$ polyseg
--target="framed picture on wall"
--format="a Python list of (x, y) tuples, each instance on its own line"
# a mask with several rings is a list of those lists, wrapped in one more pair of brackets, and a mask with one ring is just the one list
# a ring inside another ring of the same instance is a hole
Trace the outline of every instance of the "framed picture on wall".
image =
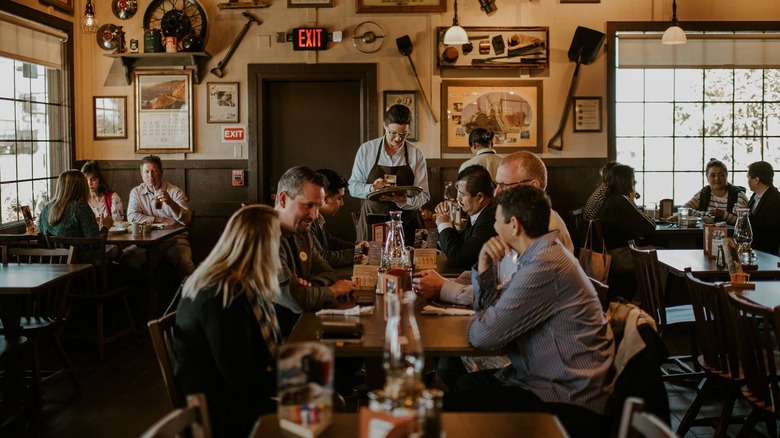
[(228, 83), (208, 83), (207, 86), (208, 97), (207, 102), (207, 123), (239, 123), (239, 82), (230, 82)]
[(602, 103), (601, 97), (573, 97), (572, 102), (573, 120), (574, 118), (573, 129), (574, 132), (602, 132), (601, 102)]
[(477, 128), (483, 128), (494, 132), (494, 148), (501, 153), (510, 153), (522, 150), (537, 152), (543, 152), (543, 130), (542, 113), (543, 109), (542, 80), (443, 80), (441, 86), (441, 113), (444, 119), (441, 124), (441, 152), (460, 153), (469, 153), (468, 138), (471, 131)]
[(333, 7), (333, 0), (287, 0), (287, 8), (312, 8), (329, 7)]
[(127, 129), (126, 96), (94, 96), (93, 100), (94, 104), (94, 118), (93, 122), (94, 128), (93, 134), (95, 140), (113, 139), (124, 139), (128, 138)]
[(416, 90), (406, 90), (402, 91), (394, 90), (386, 90), (384, 93), (383, 106), (385, 111), (395, 104), (401, 104), (407, 107), (411, 110), (411, 121), (409, 129), (410, 134), (407, 140), (411, 141), (415, 141), (418, 139), (417, 130), (417, 121), (418, 117), (417, 108), (417, 94)]
[(378, 13), (442, 13), (447, 11), (447, 4), (446, 0), (396, 0), (392, 1), (382, 0), (356, 0), (356, 13), (369, 13), (373, 14)]
[(193, 152), (193, 122), (192, 71), (186, 70), (171, 72), (137, 71), (135, 84), (136, 146), (136, 153), (172, 153)]
[(69, 12), (71, 16), (74, 9), (74, 0), (38, 0), (42, 3), (47, 4), (64, 11)]

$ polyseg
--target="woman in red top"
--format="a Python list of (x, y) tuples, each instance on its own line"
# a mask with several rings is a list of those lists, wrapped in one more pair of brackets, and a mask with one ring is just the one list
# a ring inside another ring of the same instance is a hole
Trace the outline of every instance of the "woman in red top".
[(102, 175), (99, 165), (96, 161), (88, 161), (82, 166), (81, 171), (87, 179), (89, 185), (90, 195), (87, 200), (94, 213), (96, 218), (103, 217), (110, 215), (115, 223), (123, 222), (125, 218), (123, 203), (119, 195), (109, 190)]

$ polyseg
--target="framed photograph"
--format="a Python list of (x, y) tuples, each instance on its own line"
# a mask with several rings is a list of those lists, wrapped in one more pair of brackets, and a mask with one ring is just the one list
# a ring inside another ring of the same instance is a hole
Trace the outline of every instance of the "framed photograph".
[(442, 13), (447, 11), (447, 0), (356, 0), (356, 13), (363, 13)]
[(207, 123), (239, 123), (239, 82), (230, 82), (228, 83), (207, 83), (208, 98), (207, 101)]
[(127, 129), (126, 96), (94, 96), (93, 100), (94, 104), (94, 124), (94, 140), (115, 139), (124, 139), (128, 138)]
[(417, 121), (418, 117), (417, 108), (417, 90), (411, 90), (399, 91), (395, 90), (384, 91), (384, 98), (383, 102), (385, 111), (394, 104), (401, 104), (409, 108), (411, 111), (410, 136), (406, 139), (410, 141), (415, 141), (418, 139), (417, 128)]
[(333, 7), (333, 0), (287, 0), (287, 8), (310, 8)]
[(483, 128), (494, 132), (494, 148), (500, 153), (510, 153), (522, 150), (539, 153), (543, 151), (543, 89), (542, 80), (443, 80), (441, 86), (441, 112), (443, 120), (441, 124), (441, 142), (442, 152), (459, 153), (469, 153), (468, 138), (471, 131), (477, 128)]
[(600, 0), (560, 0), (560, 3), (599, 3), (602, 1)]
[(47, 4), (59, 9), (70, 13), (71, 16), (74, 9), (74, 0), (38, 0), (42, 3)]
[(601, 97), (572, 97), (573, 121), (573, 128), (574, 132), (602, 132), (602, 101)]
[(193, 110), (192, 87), (192, 71), (186, 70), (168, 72), (142, 71), (136, 71), (135, 92), (136, 153), (182, 153), (193, 152)]
[(549, 65), (549, 27), (464, 27), (469, 39), (469, 43), (462, 45), (445, 45), (443, 41), (445, 33), (450, 27), (437, 27), (437, 63), (440, 69), (547, 69)]

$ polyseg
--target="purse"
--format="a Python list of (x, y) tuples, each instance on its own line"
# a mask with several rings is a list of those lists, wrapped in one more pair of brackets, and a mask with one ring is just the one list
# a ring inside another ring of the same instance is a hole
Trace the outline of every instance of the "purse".
[(601, 238), (601, 253), (597, 252), (594, 248), (592, 231), (593, 223), (592, 219), (589, 223), (584, 245), (579, 252), (579, 263), (586, 274), (590, 277), (603, 282), (607, 282), (608, 278), (611, 261), (612, 256), (607, 251), (603, 238)]

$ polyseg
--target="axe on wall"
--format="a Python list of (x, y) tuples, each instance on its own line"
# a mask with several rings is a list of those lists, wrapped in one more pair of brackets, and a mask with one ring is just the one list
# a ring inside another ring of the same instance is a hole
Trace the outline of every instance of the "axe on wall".
[(419, 79), (414, 62), (410, 56), (413, 50), (412, 41), (408, 35), (405, 35), (396, 39), (397, 46), (401, 54), (405, 55), (408, 59), (415, 77), (417, 85), (425, 103), (435, 123), (439, 123), (437, 117), (434, 113), (431, 105)]

